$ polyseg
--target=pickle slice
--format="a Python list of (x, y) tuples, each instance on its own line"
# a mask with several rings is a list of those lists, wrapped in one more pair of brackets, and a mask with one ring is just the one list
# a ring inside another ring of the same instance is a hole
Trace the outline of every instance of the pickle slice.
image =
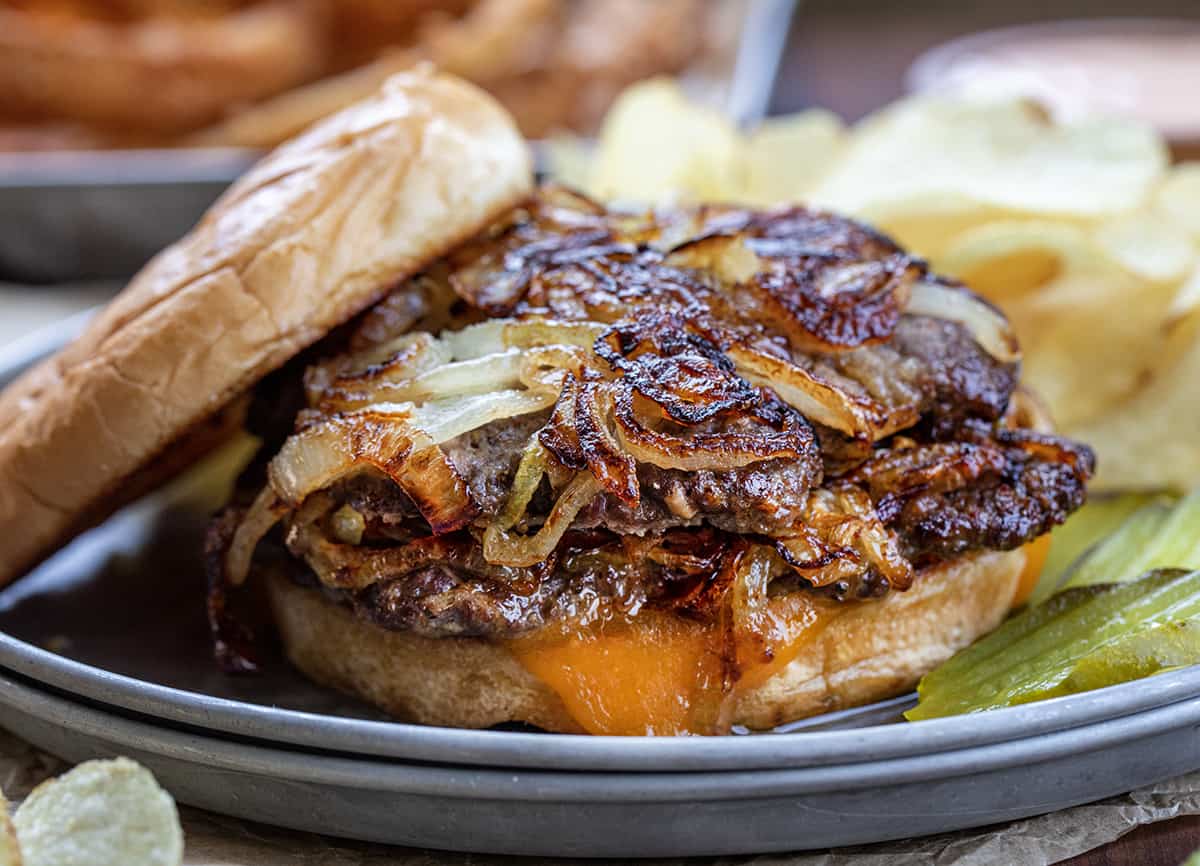
[(1200, 571), (1159, 570), (1127, 583), (1083, 587), (1062, 592), (1045, 604), (1014, 617), (989, 636), (958, 655), (923, 679), (918, 689), (921, 702), (905, 716), (913, 720), (977, 711), (1028, 702), (1059, 689), (1081, 659), (1111, 644), (1124, 640), (1149, 625), (1200, 616)]
[(1092, 690), (1119, 683), (1141, 678), (1194, 663), (1200, 658), (1200, 619), (1191, 619), (1153, 624), (1104, 646), (1081, 658), (1059, 686), (1043, 695), (1034, 695), (1034, 700)]
[(1182, 568), (1191, 569), (1200, 568), (1200, 488), (1178, 502), (1172, 510), (1170, 516), (1155, 539), (1143, 569), (1168, 568)]
[(1149, 547), (1168, 521), (1172, 510), (1163, 503), (1155, 502), (1144, 506), (1136, 511), (1112, 534), (1096, 546), (1068, 570), (1061, 588), (1088, 586), (1122, 582), (1129, 575), (1140, 575), (1145, 569), (1140, 568), (1141, 563), (1147, 559)]
[(1059, 588), (1065, 576), (1081, 557), (1115, 532), (1134, 514), (1147, 505), (1157, 504), (1164, 512), (1172, 502), (1171, 498), (1161, 494), (1136, 493), (1091, 499), (1062, 525), (1053, 530), (1051, 546), (1037, 586), (1029, 601), (1031, 606), (1046, 600)]

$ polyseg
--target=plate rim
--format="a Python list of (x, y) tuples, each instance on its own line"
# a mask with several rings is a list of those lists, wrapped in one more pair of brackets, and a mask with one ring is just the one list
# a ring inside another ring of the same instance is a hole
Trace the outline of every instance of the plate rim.
[(1117, 743), (1155, 736), (1200, 722), (1200, 700), (1190, 699), (1130, 717), (1114, 718), (1079, 729), (1063, 730), (1034, 739), (995, 743), (941, 753), (828, 766), (750, 770), (648, 773), (628, 771), (589, 772), (421, 764), (307, 751), (223, 738), (120, 715), (30, 686), (0, 673), (0, 703), (34, 718), (50, 720), (91, 738), (217, 769), (274, 776), (287, 781), (324, 784), (348, 789), (478, 800), (561, 803), (624, 802), (688, 802), (757, 799), (862, 789), (878, 785), (917, 783), (989, 772), (1097, 751)]
[(1138, 716), (1188, 701), (1200, 701), (1200, 665), (1090, 692), (976, 714), (901, 724), (872, 725), (845, 730), (822, 730), (725, 737), (624, 737), (461, 729), (343, 717), (279, 708), (207, 695), (128, 677), (55, 654), (0, 632), (0, 668), (101, 705), (200, 730), (279, 745), (317, 749), (342, 755), (407, 760), (433, 764), (583, 771), (618, 770), (641, 773), (800, 769), (903, 759), (1038, 738)]

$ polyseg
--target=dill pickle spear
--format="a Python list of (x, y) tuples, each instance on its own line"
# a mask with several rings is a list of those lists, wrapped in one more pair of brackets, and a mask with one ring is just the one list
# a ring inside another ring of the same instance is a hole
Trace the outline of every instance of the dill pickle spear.
[(1128, 581), (1149, 570), (1160, 568), (1200, 568), (1200, 491), (1196, 491), (1178, 502), (1173, 508), (1163, 511), (1157, 502), (1136, 511), (1119, 530), (1082, 559), (1067, 577), (1063, 587), (1084, 586), (1099, 583), (1112, 583)]
[(942, 682), (956, 677), (987, 660), (1003, 652), (1029, 634), (1043, 627), (1052, 620), (1080, 606), (1106, 588), (1100, 587), (1089, 587), (1059, 593), (1041, 605), (1028, 608), (1005, 622), (995, 630), (956, 654), (922, 679), (918, 687), (919, 694), (936, 693), (942, 688)]
[(1200, 662), (1200, 620), (1193, 618), (1149, 625), (1125, 637), (1103, 646), (1079, 659), (1063, 681), (1055, 688), (1041, 695), (1033, 694), (1030, 699), (1035, 700), (1092, 690)]
[(1148, 549), (1171, 516), (1171, 509), (1161, 502), (1152, 502), (1135, 511), (1116, 531), (1090, 551), (1067, 571), (1062, 588), (1118, 583), (1132, 576), (1140, 575), (1145, 570), (1139, 566), (1148, 558)]
[(1164, 494), (1132, 493), (1090, 500), (1061, 526), (1054, 529), (1051, 535), (1052, 542), (1037, 586), (1029, 601), (1029, 605), (1035, 605), (1050, 597), (1060, 586), (1069, 570), (1073, 568), (1081, 557), (1115, 532), (1134, 514), (1147, 505), (1156, 504), (1165, 512), (1173, 500)]
[(1181, 500), (1172, 510), (1169, 517), (1154, 540), (1143, 568), (1147, 570), (1159, 568), (1182, 568), (1191, 569), (1200, 568), (1200, 488)]
[(1065, 592), (1039, 607), (1015, 617), (982, 642), (964, 652), (966, 662), (957, 657), (922, 680), (919, 687), (920, 703), (905, 715), (911, 721), (1025, 703), (1059, 687), (1082, 658), (1107, 645), (1124, 639), (1147, 625), (1200, 616), (1200, 571), (1161, 570), (1149, 573), (1136, 581), (1112, 585), (1098, 585)]

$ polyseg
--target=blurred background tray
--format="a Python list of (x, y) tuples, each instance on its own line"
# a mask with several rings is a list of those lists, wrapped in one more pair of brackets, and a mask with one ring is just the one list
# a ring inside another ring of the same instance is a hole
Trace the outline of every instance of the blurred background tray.
[[(0, 152), (0, 281), (43, 284), (130, 276), (153, 254), (185, 233), (219, 194), (255, 160), (258, 150), (216, 147), (180, 147), (167, 149)], [(692, 75), (692, 90), (742, 124), (751, 125), (762, 119), (767, 111), (796, 0), (720, 0), (729, 11), (712, 17), (741, 27), (731, 35), (730, 57), (707, 57)]]

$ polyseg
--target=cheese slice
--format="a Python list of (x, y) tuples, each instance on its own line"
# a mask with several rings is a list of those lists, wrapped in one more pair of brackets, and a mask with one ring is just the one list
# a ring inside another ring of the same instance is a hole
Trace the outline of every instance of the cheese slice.
[(539, 634), (510, 641), (508, 646), (519, 661), (558, 695), (573, 718), (589, 733), (613, 735), (667, 735), (720, 733), (727, 726), (738, 690), (758, 686), (793, 660), (808, 640), (841, 611), (839, 603), (807, 593), (791, 593), (769, 601), (759, 635), (738, 635), (736, 652), (725, 651), (728, 640), (719, 624), (701, 623), (670, 612), (642, 611), (633, 620), (591, 625), (569, 633)]

